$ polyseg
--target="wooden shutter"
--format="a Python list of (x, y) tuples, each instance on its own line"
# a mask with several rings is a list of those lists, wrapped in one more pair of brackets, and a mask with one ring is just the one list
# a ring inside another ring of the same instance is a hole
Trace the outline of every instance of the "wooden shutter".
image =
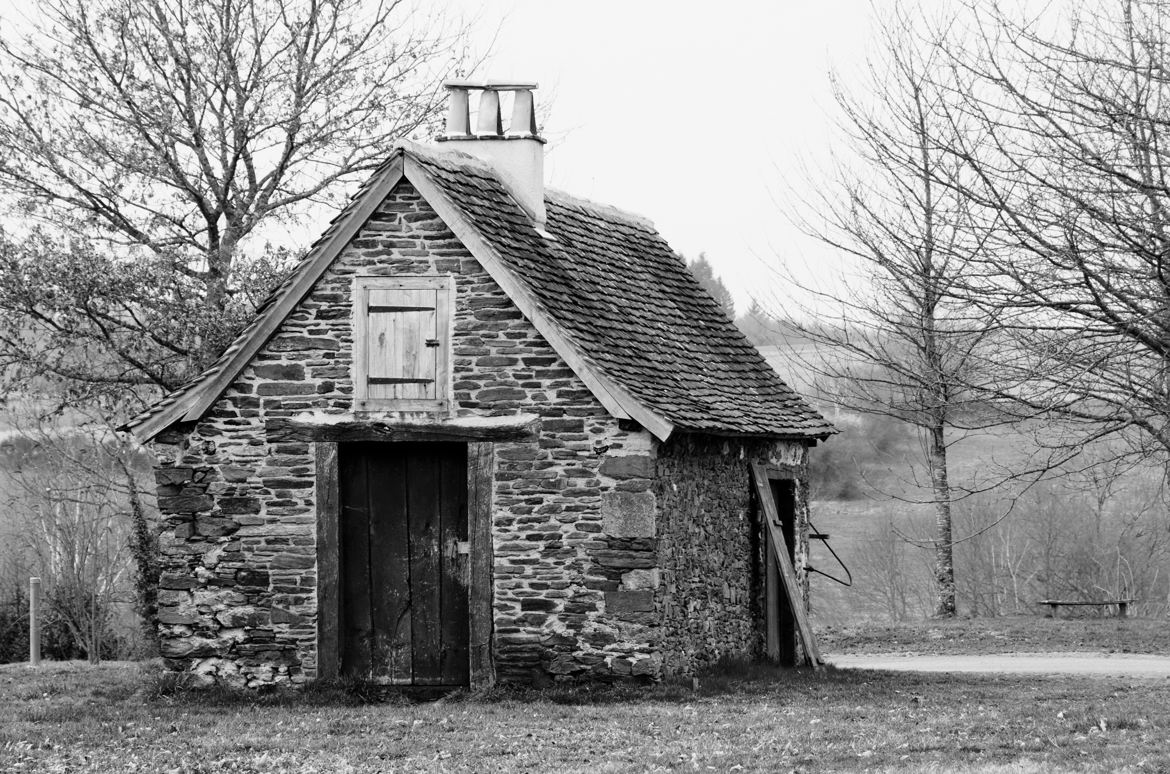
[(388, 278), (361, 277), (355, 283), (355, 342), (354, 353), (355, 401), (357, 410), (442, 410), (448, 407), (448, 376), (451, 280), (445, 277), (410, 277)]

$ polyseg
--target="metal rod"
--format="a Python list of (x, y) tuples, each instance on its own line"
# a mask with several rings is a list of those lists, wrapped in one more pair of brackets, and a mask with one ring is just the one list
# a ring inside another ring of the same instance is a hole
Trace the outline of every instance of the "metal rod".
[(35, 667), (40, 665), (41, 655), (40, 611), (41, 599), (41, 579), (37, 577), (30, 577), (29, 586), (29, 657), (30, 665)]
[(846, 572), (847, 580), (842, 580), (830, 574), (814, 568), (811, 564), (806, 564), (806, 570), (817, 573), (834, 581), (839, 584), (847, 587), (853, 585), (853, 581), (851, 572), (829, 543), (829, 535), (816, 529), (810, 518), (808, 522), (810, 529), (809, 539), (819, 539), (829, 551), (838, 564)]

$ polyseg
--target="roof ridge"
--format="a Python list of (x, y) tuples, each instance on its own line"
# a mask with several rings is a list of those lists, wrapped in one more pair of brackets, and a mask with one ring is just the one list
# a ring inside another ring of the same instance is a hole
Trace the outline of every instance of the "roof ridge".
[[(586, 198), (546, 185), (544, 191), (546, 200), (564, 206), (572, 206), (603, 219), (614, 220), (655, 233), (657, 229), (652, 219), (640, 214)], [(454, 163), (488, 175), (507, 186), (490, 162), (456, 148), (445, 148), (433, 143), (422, 143), (407, 139), (401, 139), (394, 142), (394, 150), (438, 163)]]
[(653, 221), (649, 218), (637, 213), (566, 192), (562, 190), (546, 186), (545, 191), (546, 199), (554, 202), (563, 206), (574, 206), (598, 217), (609, 219), (616, 219), (652, 232), (657, 233), (657, 229)]
[(400, 139), (395, 141), (393, 146), (394, 152), (403, 152), (409, 155), (436, 163), (457, 163), (463, 167), (471, 167), (476, 171), (489, 174), (493, 179), (498, 179), (494, 169), (488, 161), (453, 147), (443, 147), (434, 143), (423, 143), (407, 139)]

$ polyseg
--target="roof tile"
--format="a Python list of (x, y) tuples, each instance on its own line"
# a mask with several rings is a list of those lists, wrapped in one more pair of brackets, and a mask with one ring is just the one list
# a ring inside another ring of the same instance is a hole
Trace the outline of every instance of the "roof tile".
[(546, 196), (548, 240), (541, 236), (501, 182), (481, 164), (457, 153), (418, 153), (414, 156), (518, 276), (528, 285), (544, 308), (559, 322), (598, 367), (642, 402), (683, 430), (718, 433), (820, 438), (836, 431), (833, 426), (784, 383), (711, 298), (653, 227), (638, 217), (554, 191)]
[(549, 313), (603, 372), (643, 404), (682, 430), (718, 434), (821, 438), (837, 430), (779, 378), (648, 222), (634, 215), (551, 190), (546, 197), (548, 239), (539, 232), (499, 179), (485, 165), (461, 153), (412, 146), (397, 152), (367, 180), (290, 276), (260, 308), (254, 321), (210, 368), (127, 423), (128, 430), (172, 408), (181, 397), (207, 383), (226, 369), (266, 316), (273, 313), (275, 303), (313, 263), (314, 254), (329, 241), (337, 225), (359, 203), (402, 152), (414, 158)]

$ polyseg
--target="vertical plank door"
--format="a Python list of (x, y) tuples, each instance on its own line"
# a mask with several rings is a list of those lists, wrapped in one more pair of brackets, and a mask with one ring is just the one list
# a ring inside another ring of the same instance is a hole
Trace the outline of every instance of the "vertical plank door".
[(470, 683), (470, 604), (471, 564), (468, 501), (468, 466), (466, 446), (460, 446), (457, 454), (444, 456), (440, 464), (439, 524), (441, 552), (439, 573), (440, 597), (442, 606), (438, 670), (440, 683), (446, 685), (465, 685)]
[(374, 446), (365, 457), (370, 472), (367, 493), (370, 514), (369, 533), (370, 558), (369, 567), (370, 608), (372, 637), (371, 654), (371, 676), (395, 684), (411, 684), (413, 680), (413, 607), (410, 595), (411, 583), (408, 523), (405, 515), (408, 501), (406, 461), (400, 454), (388, 454)]
[(339, 459), (342, 519), (340, 556), (342, 641), (340, 649), (342, 674), (382, 682), (407, 685), (467, 685), (469, 680), (469, 576), (466, 445), (442, 443), (365, 443), (342, 445)]
[(366, 679), (371, 673), (372, 624), (369, 581), (370, 573), (368, 474), (368, 459), (360, 454), (343, 454), (339, 460), (340, 517), (339, 534), (339, 654), (341, 674)]

